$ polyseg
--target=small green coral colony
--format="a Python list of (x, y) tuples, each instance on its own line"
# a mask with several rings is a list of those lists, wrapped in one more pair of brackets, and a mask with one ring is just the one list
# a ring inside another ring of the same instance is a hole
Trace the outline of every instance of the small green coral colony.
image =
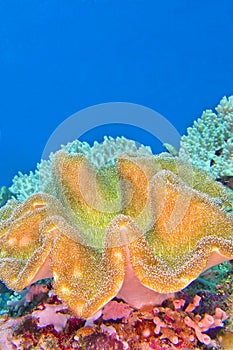
[(233, 216), (224, 209), (232, 206), (227, 190), (223, 185), (214, 180), (222, 176), (233, 176), (233, 97), (222, 100), (215, 113), (207, 110), (188, 132), (188, 136), (181, 137), (181, 147), (177, 157), (166, 153), (154, 155), (149, 147), (142, 146), (138, 148), (135, 142), (122, 137), (115, 139), (106, 136), (102, 144), (95, 142), (93, 147), (84, 142), (73, 141), (51, 155), (49, 160), (44, 160), (37, 166), (37, 170), (27, 175), (20, 174), (14, 178), (10, 191), (17, 197), (8, 200), (0, 210), (0, 279), (13, 289), (19, 291), (37, 280), (50, 277), (54, 277), (54, 290), (76, 315), (86, 318), (92, 315), (117, 295), (136, 308), (149, 304), (155, 304), (187, 286), (209, 267), (233, 258)]
[(193, 127), (187, 128), (188, 135), (181, 138), (181, 144), (179, 152), (179, 157), (188, 158), (191, 160), (192, 164), (205, 170), (211, 174), (216, 178), (223, 176), (233, 176), (233, 96), (228, 98), (224, 97), (216, 108), (216, 112), (209, 109), (203, 112), (202, 117), (195, 121)]

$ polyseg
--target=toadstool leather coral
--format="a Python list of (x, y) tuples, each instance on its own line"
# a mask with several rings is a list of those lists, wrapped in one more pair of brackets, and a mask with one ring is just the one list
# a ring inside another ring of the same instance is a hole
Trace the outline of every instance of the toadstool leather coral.
[(173, 293), (182, 289), (195, 279), (206, 269), (223, 261), (233, 259), (233, 217), (225, 212), (221, 207), (228, 199), (223, 186), (203, 171), (195, 169), (181, 159), (164, 154), (158, 155), (118, 154), (114, 162), (107, 163), (98, 167), (86, 155), (79, 153), (71, 153), (65, 148), (53, 154), (48, 182), (44, 192), (35, 193), (22, 202), (11, 200), (0, 209), (0, 277), (10, 288), (19, 291), (41, 278), (54, 277), (54, 290), (63, 301), (80, 317), (86, 318), (91, 316), (115, 296), (123, 299), (136, 308), (149, 304), (156, 304)]

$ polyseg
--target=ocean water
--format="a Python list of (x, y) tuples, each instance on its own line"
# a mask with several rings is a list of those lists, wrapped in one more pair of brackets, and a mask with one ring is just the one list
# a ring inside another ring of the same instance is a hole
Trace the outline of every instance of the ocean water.
[[(129, 102), (146, 106), (155, 110), (164, 116), (182, 135), (204, 109), (215, 107), (223, 96), (233, 95), (233, 51), (232, 47), (233, 27), (233, 4), (232, 0), (212, 1), (165, 0), (160, 2), (153, 0), (40, 0), (0, 1), (0, 185), (11, 185), (11, 179), (19, 170), (26, 173), (34, 169), (41, 156), (47, 140), (58, 125), (75, 112), (93, 105), (110, 102)], [(99, 127), (83, 135), (81, 139), (91, 143), (95, 140), (101, 141), (104, 135), (125, 136), (151, 146), (155, 152), (160, 152), (162, 147), (151, 134), (140, 129), (116, 124)]]

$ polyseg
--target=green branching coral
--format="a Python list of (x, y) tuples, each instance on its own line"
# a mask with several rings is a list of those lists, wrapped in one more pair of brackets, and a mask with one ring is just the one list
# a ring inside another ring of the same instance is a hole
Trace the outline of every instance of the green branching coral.
[(179, 156), (190, 160), (192, 164), (207, 171), (217, 179), (223, 176), (233, 176), (233, 96), (228, 98), (224, 97), (216, 108), (216, 114), (210, 109), (204, 111), (201, 117), (195, 121), (193, 127), (187, 128), (187, 136), (182, 136), (180, 145)]
[[(187, 128), (187, 134), (181, 137), (179, 154), (171, 145), (166, 144), (165, 146), (170, 153), (190, 161), (196, 167), (201, 168), (213, 175), (215, 179), (224, 176), (233, 176), (233, 96), (228, 98), (224, 97), (216, 108), (216, 114), (210, 109), (203, 112), (202, 116), (195, 121), (193, 127)], [(83, 153), (96, 166), (99, 168), (110, 162), (114, 164), (118, 155), (122, 153), (142, 155), (152, 155), (150, 147), (142, 146), (138, 148), (135, 142), (122, 137), (114, 139), (110, 137), (105, 137), (103, 143), (95, 142), (93, 148), (87, 143), (76, 140), (62, 147), (63, 150), (72, 154)], [(14, 177), (12, 185), (9, 190), (16, 195), (18, 200), (22, 201), (26, 200), (29, 196), (45, 189), (40, 187), (39, 182), (45, 186), (49, 180), (48, 176), (51, 172), (51, 166), (53, 159), (53, 152), (48, 161), (42, 160), (42, 162), (37, 164), (37, 168), (34, 173), (32, 171), (27, 175), (20, 172)]]

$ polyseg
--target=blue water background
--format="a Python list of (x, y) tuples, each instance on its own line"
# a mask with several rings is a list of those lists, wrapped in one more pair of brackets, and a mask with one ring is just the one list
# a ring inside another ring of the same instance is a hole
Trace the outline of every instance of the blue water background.
[[(46, 142), (52, 132), (62, 121), (80, 109), (99, 103), (118, 101), (131, 102), (144, 105), (156, 110), (165, 117), (183, 134), (204, 109), (214, 107), (224, 95), (233, 94), (233, 0), (207, 0), (203, 1), (173, 0), (158, 1), (154, 0), (55, 0), (0, 1), (0, 185), (10, 185), (12, 177), (20, 170), (26, 172), (33, 170), (40, 159)], [(138, 141), (153, 145), (153, 139), (150, 135), (139, 130), (130, 130)], [(104, 134), (109, 133), (109, 129), (100, 128), (82, 138), (91, 141), (100, 140)], [(119, 127), (110, 129), (113, 136), (124, 134), (130, 138), (130, 132)]]

